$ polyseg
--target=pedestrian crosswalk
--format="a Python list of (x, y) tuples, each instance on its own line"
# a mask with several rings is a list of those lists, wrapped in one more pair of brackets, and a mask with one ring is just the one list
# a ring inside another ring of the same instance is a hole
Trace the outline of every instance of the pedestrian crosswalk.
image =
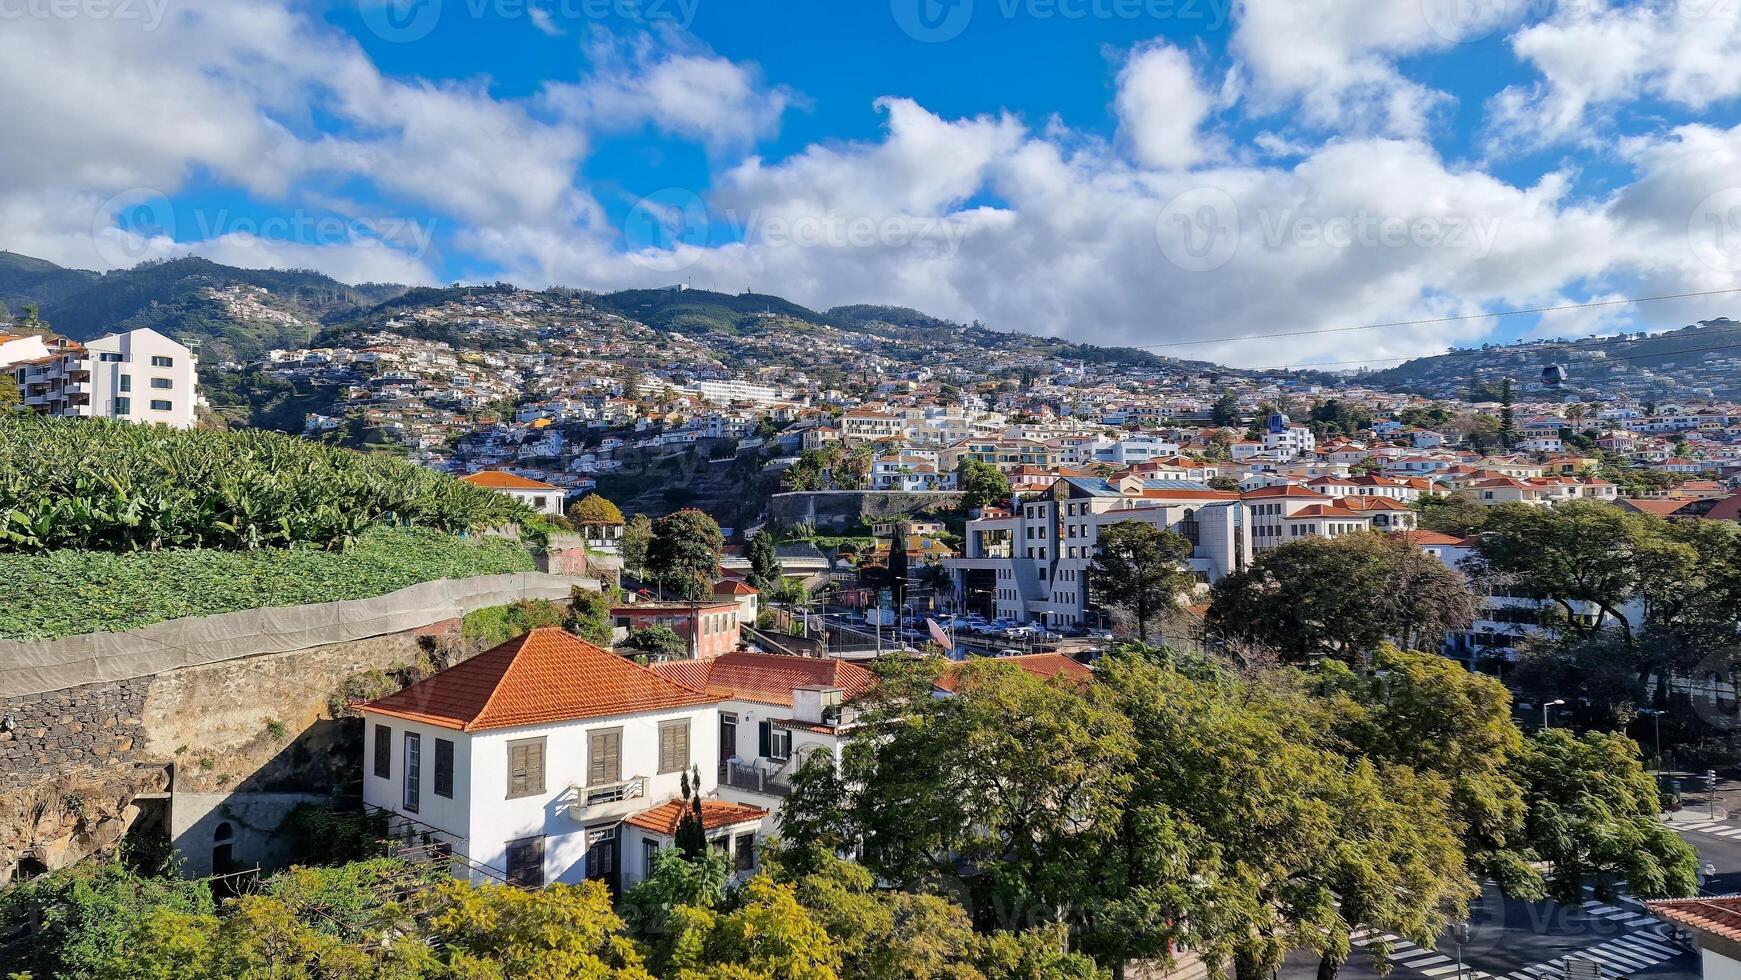
[(1531, 966), (1504, 976), (1501, 980), (1559, 980), (1566, 976), (1566, 961), (1573, 958), (1592, 960), (1600, 965), (1605, 976), (1628, 976), (1650, 968), (1684, 952), (1659, 936), (1648, 933), (1632, 933), (1595, 946), (1577, 950), (1564, 957)]
[(1717, 821), (1701, 821), (1697, 822), (1671, 824), (1673, 829), (1681, 831), (1691, 831), (1725, 837), (1741, 837), (1741, 826)]
[(1589, 897), (1580, 907), (1585, 916), (1610, 922), (1628, 931), (1617, 937), (1546, 962), (1531, 965), (1508, 973), (1494, 974), (1464, 964), (1460, 975), (1457, 962), (1448, 954), (1423, 948), (1396, 935), (1363, 930), (1353, 933), (1352, 940), (1357, 948), (1367, 948), (1382, 941), (1387, 949), (1387, 958), (1393, 967), (1409, 970), (1433, 980), (1564, 980), (1568, 958), (1583, 958), (1599, 964), (1605, 977), (1631, 976), (1685, 952), (1668, 939), (1662, 922), (1644, 913), (1643, 906), (1629, 897), (1619, 897), (1612, 904), (1596, 900), (1588, 888)]
[[(1458, 967), (1452, 957), (1424, 948), (1392, 934), (1361, 930), (1351, 934), (1352, 944), (1359, 948), (1365, 948), (1382, 940), (1388, 947), (1387, 958), (1393, 967), (1402, 967), (1411, 969), (1435, 980), (1457, 973)], [(1461, 975), (1468, 980), (1495, 980), (1491, 974), (1469, 968), (1466, 964)]]

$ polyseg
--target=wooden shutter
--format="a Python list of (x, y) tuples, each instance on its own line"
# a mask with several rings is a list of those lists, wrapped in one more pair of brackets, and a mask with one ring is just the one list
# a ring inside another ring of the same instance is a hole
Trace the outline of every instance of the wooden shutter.
[(621, 728), (591, 731), (588, 738), (588, 785), (593, 787), (621, 781)]
[(508, 743), (508, 797), (512, 798), (540, 794), (545, 790), (544, 771), (544, 740), (540, 738)]
[(772, 756), (772, 729), (770, 721), (764, 720), (759, 723), (759, 755), (765, 758)]
[(690, 760), (689, 739), (689, 720), (660, 722), (659, 773), (675, 772), (688, 768)]

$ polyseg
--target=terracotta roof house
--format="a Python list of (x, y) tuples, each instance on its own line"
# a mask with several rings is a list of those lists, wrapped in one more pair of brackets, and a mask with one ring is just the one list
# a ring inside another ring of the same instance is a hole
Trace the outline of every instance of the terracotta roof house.
[(1696, 942), (1701, 959), (1702, 974), (1708, 980), (1730, 980), (1741, 975), (1741, 896), (1730, 895), (1681, 899), (1648, 901), (1644, 903), (1646, 910), (1659, 919), (1690, 932)]
[[(558, 629), (541, 627), (400, 691), (357, 706), (365, 721), (364, 806), (386, 813), (396, 834), (439, 841), (453, 851), (456, 874), (477, 881), (494, 880), (535, 888), (551, 881), (601, 880), (615, 890), (647, 874), (653, 851), (673, 843), (656, 815), (634, 823), (631, 819), (675, 801), (684, 773), (692, 774), (704, 799), (716, 796), (720, 698), (643, 667)], [(759, 819), (736, 809), (711, 837), (740, 864), (753, 861)]]
[(463, 481), (476, 486), (508, 495), (542, 513), (560, 516), (564, 511), (566, 491), (550, 483), (525, 478), (504, 470), (487, 470), (461, 477)]

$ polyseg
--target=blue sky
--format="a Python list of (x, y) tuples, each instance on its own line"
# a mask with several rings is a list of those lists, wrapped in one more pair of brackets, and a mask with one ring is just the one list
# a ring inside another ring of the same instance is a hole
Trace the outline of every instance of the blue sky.
[[(1382, 322), (1741, 286), (1740, 10), (1718, 0), (944, 0), (811, 4), (765, 0), (132, 0), (122, 7), (28, 7), (0, 33), (0, 85), (20, 94), (1, 109), (0, 247), (94, 269), (189, 252), (243, 265), (316, 267), (348, 281), (490, 280), (612, 288), (673, 282), (779, 293), (813, 306), (882, 301), (991, 325), (1102, 343), (1193, 344), (1250, 333)], [(1175, 351), (1255, 366), (1395, 358), (1473, 342), (1663, 327), (1734, 313), (1741, 294), (1527, 319), (1482, 320), (1272, 343), (1216, 342)]]

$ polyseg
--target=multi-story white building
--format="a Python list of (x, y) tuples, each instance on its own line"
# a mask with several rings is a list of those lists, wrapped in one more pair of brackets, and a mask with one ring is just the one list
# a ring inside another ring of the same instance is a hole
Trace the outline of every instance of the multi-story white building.
[(1193, 542), (1193, 553), (1186, 563), (1202, 583), (1209, 584), (1243, 565), (1251, 551), (1250, 535), (1237, 494), (1185, 481), (1127, 479), (1117, 485), (1101, 479), (1072, 477), (1057, 480), (1049, 491), (1019, 502), (1009, 515), (968, 522), (963, 556), (942, 562), (951, 574), (957, 594), (965, 596), (969, 606), (992, 610), (1000, 618), (1060, 626), (1084, 624), (1094, 618), (1089, 572), (1100, 530), (1123, 521), (1143, 521), (1181, 534)]
[(703, 825), (709, 839), (742, 869), (751, 867), (767, 809), (717, 798), (721, 697), (679, 683), (556, 628), (537, 629), (389, 696), (358, 706), (365, 719), (364, 805), (390, 813), (393, 829), (451, 851), (457, 873), (474, 880), (505, 880), (525, 886), (599, 879), (615, 890), (645, 878), (656, 850), (673, 845), (683, 807), (679, 789), (685, 773), (699, 783)]
[(182, 429), (194, 426), (197, 400), (196, 371), (197, 358), (192, 350), (147, 327), (97, 338), (84, 344), (60, 342), (51, 346), (49, 354), (9, 365), (19, 384), (25, 407), (44, 414), (68, 417), (94, 417), (161, 424)]
[(699, 397), (709, 402), (719, 404), (746, 403), (763, 405), (784, 400), (785, 396), (780, 390), (770, 386), (735, 380), (705, 380), (696, 382), (694, 389)]

